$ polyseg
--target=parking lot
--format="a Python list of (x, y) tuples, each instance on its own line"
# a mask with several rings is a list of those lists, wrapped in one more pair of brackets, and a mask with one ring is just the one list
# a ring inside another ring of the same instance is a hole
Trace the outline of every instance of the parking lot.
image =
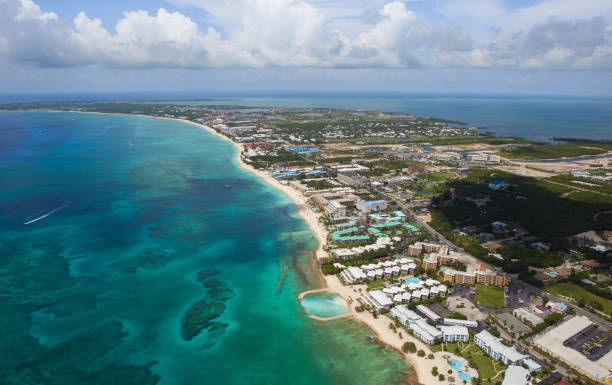
[(572, 348), (585, 355), (590, 361), (595, 361), (607, 354), (612, 348), (612, 340), (609, 334), (602, 330), (592, 325), (564, 342), (564, 345)]
[(505, 288), (505, 298), (506, 306), (512, 309), (522, 307), (529, 306), (530, 300), (530, 292), (524, 289), (520, 286), (515, 283), (511, 282), (510, 285)]
[(448, 297), (446, 305), (451, 312), (458, 312), (468, 317), (468, 319), (478, 321), (486, 319), (487, 315), (486, 313), (480, 311), (475, 304), (466, 298), (458, 295), (457, 296), (455, 292), (452, 296)]
[(496, 314), (495, 316), (498, 320), (500, 322), (504, 325), (509, 329), (516, 333), (526, 333), (532, 330), (523, 323), (509, 313), (502, 313), (500, 314)]

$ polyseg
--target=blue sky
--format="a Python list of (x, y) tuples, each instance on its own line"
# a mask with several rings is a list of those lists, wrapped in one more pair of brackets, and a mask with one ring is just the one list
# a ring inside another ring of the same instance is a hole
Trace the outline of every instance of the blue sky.
[(612, 1), (608, 0), (382, 0), (129, 0), (117, 2), (48, 0), (0, 0), (0, 93), (178, 92), (185, 91), (207, 94), (346, 91), (358, 94), (383, 92), (420, 93), (584, 95), (612, 96)]

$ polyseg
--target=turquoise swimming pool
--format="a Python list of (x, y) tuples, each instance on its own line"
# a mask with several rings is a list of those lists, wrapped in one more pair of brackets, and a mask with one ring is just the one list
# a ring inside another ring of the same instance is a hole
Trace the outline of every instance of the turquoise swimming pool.
[(452, 368), (458, 372), (458, 376), (461, 380), (470, 381), (471, 381), (471, 376), (468, 374), (460, 370), (461, 369), (463, 365), (460, 361), (456, 360), (452, 359), (454, 360), (450, 360), (451, 366)]
[(462, 371), (460, 371), (459, 370), (458, 375), (461, 380), (470, 381), (471, 381), (471, 376), (468, 374)]

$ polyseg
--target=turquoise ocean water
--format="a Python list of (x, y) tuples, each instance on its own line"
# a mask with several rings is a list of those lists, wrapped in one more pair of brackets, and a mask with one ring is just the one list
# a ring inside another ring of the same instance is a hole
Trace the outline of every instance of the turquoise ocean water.
[(461, 121), (477, 127), (486, 127), (485, 131), (491, 131), (500, 136), (517, 136), (537, 140), (548, 140), (552, 137), (573, 137), (595, 139), (612, 139), (612, 100), (607, 99), (547, 98), (523, 97), (486, 97), (414, 96), (340, 97), (319, 96), (315, 97), (254, 97), (196, 100), (187, 101), (183, 100), (171, 101), (176, 104), (206, 104), (235, 105), (253, 107), (266, 107), (270, 106), (283, 107), (363, 109), (387, 112), (406, 113)]
[(308, 318), (297, 299), (297, 293), (320, 284), (308, 260), (316, 241), (288, 198), (243, 170), (232, 161), (236, 151), (231, 144), (187, 123), (146, 117), (44, 112), (0, 112), (0, 349), (0, 384), (400, 384), (411, 371), (398, 354), (369, 341), (370, 332), (357, 322), (337, 321), (323, 324)]

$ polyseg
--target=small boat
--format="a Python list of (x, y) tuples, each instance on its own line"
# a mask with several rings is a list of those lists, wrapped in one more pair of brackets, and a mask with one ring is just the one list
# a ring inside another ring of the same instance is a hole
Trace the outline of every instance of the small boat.
[(232, 186), (226, 184), (225, 186), (224, 184), (224, 188), (231, 188)]

